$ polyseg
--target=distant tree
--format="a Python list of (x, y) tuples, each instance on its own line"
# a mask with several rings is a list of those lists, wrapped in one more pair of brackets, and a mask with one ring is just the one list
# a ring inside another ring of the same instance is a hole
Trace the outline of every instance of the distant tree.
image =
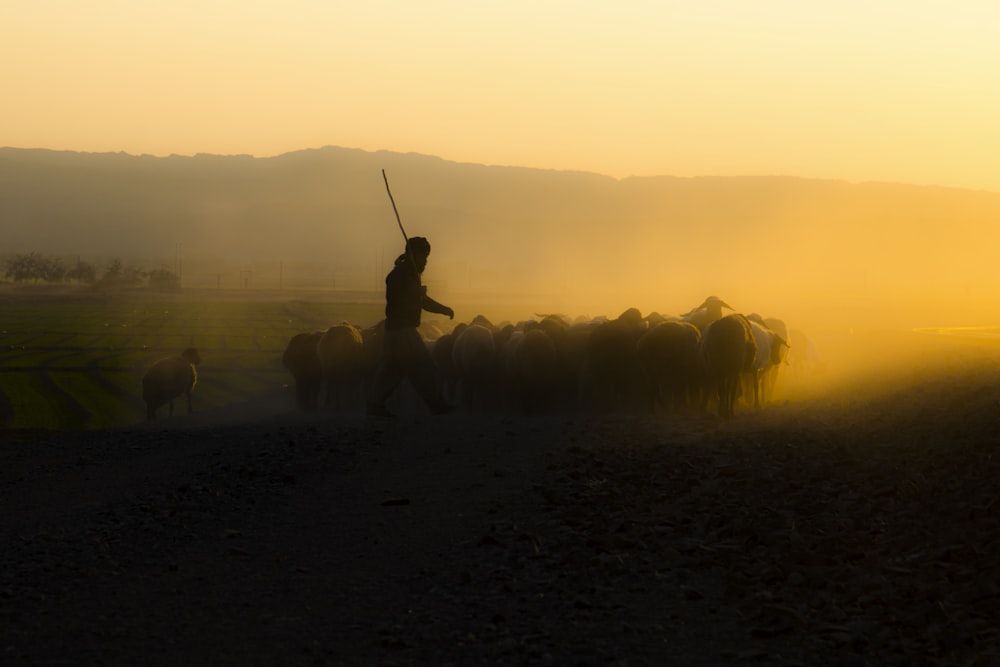
[(36, 251), (24, 254), (19, 254), (5, 260), (5, 276), (11, 279), (16, 283), (27, 281), (37, 282), (43, 280), (49, 282), (59, 282), (65, 280), (66, 270), (59, 258), (45, 257)]
[(108, 263), (99, 282), (111, 284), (116, 284), (120, 282), (124, 269), (124, 263), (118, 258), (113, 258)]
[(82, 261), (78, 261), (76, 266), (67, 271), (65, 277), (68, 280), (74, 280), (80, 284), (92, 284), (96, 282), (97, 278), (97, 272), (95, 267), (90, 263)]
[(148, 285), (150, 289), (167, 291), (172, 290), (176, 290), (180, 288), (180, 280), (178, 276), (172, 272), (166, 269), (161, 268), (159, 269), (154, 269), (148, 272)]
[(36, 252), (32, 252), (27, 254), (18, 254), (5, 260), (5, 276), (17, 283), (23, 282), (29, 280), (35, 280), (39, 274), (38, 268), (42, 260), (42, 256)]
[(64, 282), (67, 271), (61, 260), (54, 257), (47, 257), (42, 260), (40, 268), (41, 272), (41, 278), (48, 282)]
[(144, 283), (147, 277), (147, 273), (137, 266), (131, 265), (124, 266), (120, 280), (121, 287), (139, 287)]
[(142, 286), (146, 278), (146, 273), (140, 268), (133, 265), (125, 265), (120, 258), (113, 258), (107, 264), (101, 278), (97, 281), (96, 286), (103, 288), (130, 288)]

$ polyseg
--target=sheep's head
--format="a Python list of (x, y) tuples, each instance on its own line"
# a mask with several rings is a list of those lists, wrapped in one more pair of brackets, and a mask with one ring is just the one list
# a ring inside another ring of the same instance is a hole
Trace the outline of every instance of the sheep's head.
[(715, 296), (710, 296), (706, 298), (702, 304), (686, 313), (682, 316), (689, 316), (702, 309), (711, 312), (721, 313), (721, 308), (726, 308), (730, 310), (735, 310), (735, 309), (719, 298)]
[(632, 328), (640, 328), (643, 324), (643, 320), (640, 309), (634, 307), (630, 307), (623, 312), (618, 316), (617, 320), (627, 325)]
[(787, 355), (787, 351), (790, 347), (786, 341), (779, 335), (772, 332), (772, 336), (773, 342), (771, 348), (771, 363), (777, 365), (783, 362)]
[(721, 299), (715, 296), (708, 296), (700, 308), (719, 308), (717, 309), (726, 308), (731, 310), (735, 310), (731, 306)]
[(197, 365), (201, 363), (201, 359), (198, 351), (194, 348), (187, 348), (181, 353), (181, 357), (193, 365)]

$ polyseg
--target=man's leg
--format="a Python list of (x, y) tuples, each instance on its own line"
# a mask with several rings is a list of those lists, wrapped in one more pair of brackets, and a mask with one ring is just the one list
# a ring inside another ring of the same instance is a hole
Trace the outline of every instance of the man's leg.
[(438, 370), (426, 346), (415, 329), (409, 340), (409, 354), (408, 375), (415, 389), (427, 405), (432, 414), (445, 414), (453, 411), (453, 407), (447, 403), (442, 394), (438, 374)]
[(405, 362), (407, 351), (407, 340), (397, 331), (386, 331), (384, 342), (383, 356), (376, 370), (371, 393), (367, 407), (367, 414), (374, 416), (391, 416), (384, 404), (402, 380), (406, 373)]

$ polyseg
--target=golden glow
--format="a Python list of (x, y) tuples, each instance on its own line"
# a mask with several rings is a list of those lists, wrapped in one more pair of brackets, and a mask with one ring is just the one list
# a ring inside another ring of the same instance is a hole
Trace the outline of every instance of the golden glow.
[[(789, 0), (628, 1), (467, 1), (175, 0), (171, 2), (15, 0), (0, 19), (0, 146), (159, 155), (209, 153), (267, 156), (327, 145), (429, 154), (453, 161), (594, 172), (615, 177), (772, 175), (938, 185), (1000, 193), (1000, 4), (986, 0), (807, 3)], [(684, 237), (684, 210), (631, 227), (635, 234), (614, 236), (615, 211), (591, 216), (559, 209), (538, 223), (578, 234), (505, 249), (482, 234), (436, 236), (429, 277), (462, 286), (475, 271), (496, 276), (499, 288), (543, 287), (560, 298), (536, 306), (576, 314), (615, 314), (630, 306), (676, 314), (715, 293), (745, 310), (806, 322), (859, 322), (929, 326), (993, 324), (1000, 287), (995, 251), (1000, 245), (1000, 207), (993, 193), (922, 193), (920, 201), (852, 190), (850, 207), (831, 195), (829, 210), (817, 218), (815, 200), (782, 199), (779, 209), (741, 208), (737, 197), (718, 213), (726, 228), (745, 230), (737, 243), (729, 231), (714, 238), (703, 228)], [(390, 223), (385, 244), (356, 238), (358, 257), (399, 242)], [(417, 227), (435, 224), (413, 205), (406, 220)], [(442, 202), (430, 202), (424, 210), (439, 216)], [(384, 198), (376, 177), (369, 197)]]
[(615, 176), (772, 174), (935, 184), (1000, 191), (1000, 86), (1000, 5), (989, 1), (800, 3), (789, 0), (681, 2), (457, 2), (339, 2), (292, 0), (133, 2), (118, 1), (16, 0), (0, 21), (0, 146), (156, 154), (243, 153), (263, 156), (325, 145), (424, 153), (460, 161), (591, 171)]

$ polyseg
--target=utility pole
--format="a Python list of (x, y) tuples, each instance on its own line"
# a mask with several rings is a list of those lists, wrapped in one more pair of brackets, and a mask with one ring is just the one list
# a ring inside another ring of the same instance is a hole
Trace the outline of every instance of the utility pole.
[(175, 274), (178, 286), (180, 286), (182, 273), (182, 243), (175, 243)]

